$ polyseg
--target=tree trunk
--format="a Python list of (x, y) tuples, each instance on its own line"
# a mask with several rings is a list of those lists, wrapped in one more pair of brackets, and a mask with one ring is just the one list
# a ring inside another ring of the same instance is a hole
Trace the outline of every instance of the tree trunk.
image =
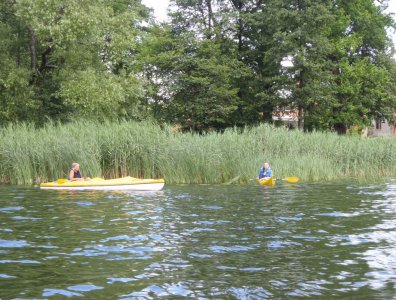
[(41, 63), (39, 71), (41, 72), (45, 72), (43, 71), (48, 68), (52, 68), (54, 66), (49, 66), (48, 63), (48, 56), (50, 53), (52, 48), (48, 47), (41, 53)]
[(208, 39), (211, 39), (212, 35), (212, 27), (213, 13), (212, 9), (211, 0), (206, 0), (206, 4), (208, 11), (208, 36), (207, 34)]
[(238, 44), (238, 49), (240, 54), (243, 48), (243, 38), (242, 40), (243, 32), (243, 22), (240, 15), (241, 15), (244, 4), (242, 1), (238, 0), (231, 0), (231, 2), (235, 9), (237, 10), (238, 14), (238, 18), (237, 22), (238, 26), (237, 32)]
[(347, 127), (346, 125), (341, 123), (338, 123), (334, 125), (334, 130), (340, 135), (345, 135), (347, 132)]
[(302, 107), (300, 105), (298, 108), (298, 129), (303, 130), (303, 117), (304, 111)]
[(36, 74), (37, 69), (36, 50), (36, 37), (34, 32), (32, 28), (30, 27), (28, 28), (29, 34), (29, 45), (31, 61), (31, 70), (34, 75)]

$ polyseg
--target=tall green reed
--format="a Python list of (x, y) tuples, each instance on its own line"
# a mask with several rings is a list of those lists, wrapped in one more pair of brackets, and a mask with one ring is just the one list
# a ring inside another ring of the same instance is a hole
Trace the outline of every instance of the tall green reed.
[(249, 128), (231, 128), (222, 133), (215, 132), (204, 134), (174, 132), (168, 124), (160, 126), (152, 122), (131, 122), (125, 121), (100, 123), (91, 121), (77, 121), (69, 124), (49, 123), (40, 129), (28, 124), (12, 124), (6, 127), (0, 128), (0, 181), (18, 184), (28, 184), (67, 177), (72, 162), (80, 163), (83, 175), (92, 177), (101, 176), (108, 178), (127, 176), (146, 178), (154, 178), (163, 177), (169, 183), (221, 183), (230, 182), (249, 183), (257, 177), (258, 170), (264, 161), (269, 161), (276, 177), (297, 176), (304, 180), (312, 181), (354, 178), (361, 180), (377, 180), (386, 177), (396, 176), (396, 138), (363, 138), (316, 132), (308, 133), (265, 125)]

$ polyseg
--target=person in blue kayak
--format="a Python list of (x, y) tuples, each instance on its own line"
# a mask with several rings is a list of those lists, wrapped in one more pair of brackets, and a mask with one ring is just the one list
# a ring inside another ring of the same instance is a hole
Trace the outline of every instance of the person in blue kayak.
[(77, 181), (86, 180), (90, 180), (90, 178), (89, 177), (85, 178), (82, 177), (80, 172), (79, 170), (79, 166), (81, 166), (77, 163), (72, 163), (72, 167), (69, 173), (69, 178), (67, 178), (71, 181)]
[(258, 179), (267, 179), (271, 177), (272, 175), (272, 171), (268, 162), (264, 162), (264, 163), (259, 172), (259, 176)]

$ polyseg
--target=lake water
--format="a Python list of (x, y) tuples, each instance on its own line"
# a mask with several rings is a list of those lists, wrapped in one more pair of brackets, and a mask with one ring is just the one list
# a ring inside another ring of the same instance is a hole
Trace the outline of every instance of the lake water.
[(361, 186), (335, 183), (320, 184), (304, 183), (293, 185), (284, 183), (272, 188), (258, 186), (192, 185), (174, 186), (168, 185), (160, 192), (137, 192), (42, 191), (34, 187), (0, 186), (0, 299), (64, 299), (68, 298), (105, 299), (288, 299), (296, 298), (331, 299), (394, 299), (396, 292), (396, 185)]

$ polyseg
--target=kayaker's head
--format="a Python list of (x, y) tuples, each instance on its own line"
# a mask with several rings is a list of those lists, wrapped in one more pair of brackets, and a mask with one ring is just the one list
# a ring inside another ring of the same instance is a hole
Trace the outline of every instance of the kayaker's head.
[(264, 169), (268, 169), (269, 167), (269, 163), (268, 162), (264, 162)]
[(75, 171), (79, 171), (79, 164), (77, 163), (72, 163), (72, 169)]

